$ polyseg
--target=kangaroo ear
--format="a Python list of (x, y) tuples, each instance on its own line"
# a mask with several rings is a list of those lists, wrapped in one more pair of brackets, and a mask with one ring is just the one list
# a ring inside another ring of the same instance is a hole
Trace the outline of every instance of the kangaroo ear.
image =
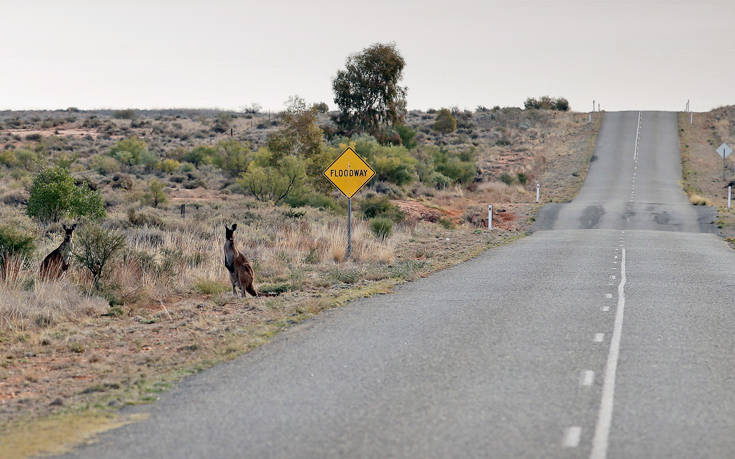
[(73, 223), (75, 224), (71, 225), (70, 229), (73, 231), (77, 227), (77, 223)]
[(234, 232), (236, 230), (237, 226), (236, 222), (235, 224), (232, 225), (232, 231)]
[(62, 223), (62, 227), (65, 231), (67, 230), (67, 226), (66, 225)]

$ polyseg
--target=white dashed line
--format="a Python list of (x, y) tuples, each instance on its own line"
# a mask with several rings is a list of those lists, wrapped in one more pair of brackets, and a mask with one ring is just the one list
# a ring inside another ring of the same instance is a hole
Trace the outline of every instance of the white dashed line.
[(615, 383), (617, 367), (619, 356), (625, 304), (625, 295), (626, 273), (625, 268), (626, 252), (623, 248), (621, 264), (621, 279), (618, 289), (618, 301), (615, 318), (613, 333), (610, 344), (609, 353), (606, 365), (600, 407), (593, 442), (593, 446), (590, 459), (606, 459), (614, 403)]
[(606, 293), (605, 296), (606, 298), (610, 299), (612, 298), (612, 294), (610, 293)]
[(586, 370), (582, 372), (580, 380), (580, 384), (583, 386), (588, 387), (592, 385), (594, 381), (594, 371), (588, 370)]
[(604, 339), (604, 333), (595, 333), (593, 341), (596, 343), (601, 343)]
[(610, 307), (608, 306), (603, 306), (602, 309), (603, 312), (608, 312), (610, 309)]
[(564, 436), (563, 442), (563, 446), (567, 448), (572, 448), (578, 446), (581, 435), (581, 427), (574, 426), (566, 429)]

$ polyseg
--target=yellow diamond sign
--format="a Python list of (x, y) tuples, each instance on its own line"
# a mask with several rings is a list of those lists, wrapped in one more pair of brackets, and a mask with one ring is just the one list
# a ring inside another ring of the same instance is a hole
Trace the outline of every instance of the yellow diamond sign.
[(367, 163), (354, 152), (349, 146), (324, 172), (324, 175), (349, 198), (350, 198), (365, 184), (376, 174)]

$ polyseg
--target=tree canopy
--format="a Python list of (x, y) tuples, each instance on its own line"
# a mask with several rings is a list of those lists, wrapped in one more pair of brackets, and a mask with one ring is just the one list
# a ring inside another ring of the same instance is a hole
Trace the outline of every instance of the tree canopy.
[(397, 49), (395, 43), (382, 44), (377, 43), (347, 58), (344, 70), (339, 70), (333, 81), (334, 99), (340, 110), (337, 123), (346, 134), (366, 132), (381, 138), (381, 129), (401, 122), (405, 113), (407, 88), (399, 85), (405, 65), (405, 61)]

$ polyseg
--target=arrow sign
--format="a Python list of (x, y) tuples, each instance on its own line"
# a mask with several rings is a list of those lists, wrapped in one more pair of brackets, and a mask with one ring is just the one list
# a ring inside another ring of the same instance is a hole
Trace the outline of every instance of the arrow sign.
[(727, 158), (732, 152), (732, 148), (728, 145), (725, 142), (718, 147), (717, 152), (723, 159)]

